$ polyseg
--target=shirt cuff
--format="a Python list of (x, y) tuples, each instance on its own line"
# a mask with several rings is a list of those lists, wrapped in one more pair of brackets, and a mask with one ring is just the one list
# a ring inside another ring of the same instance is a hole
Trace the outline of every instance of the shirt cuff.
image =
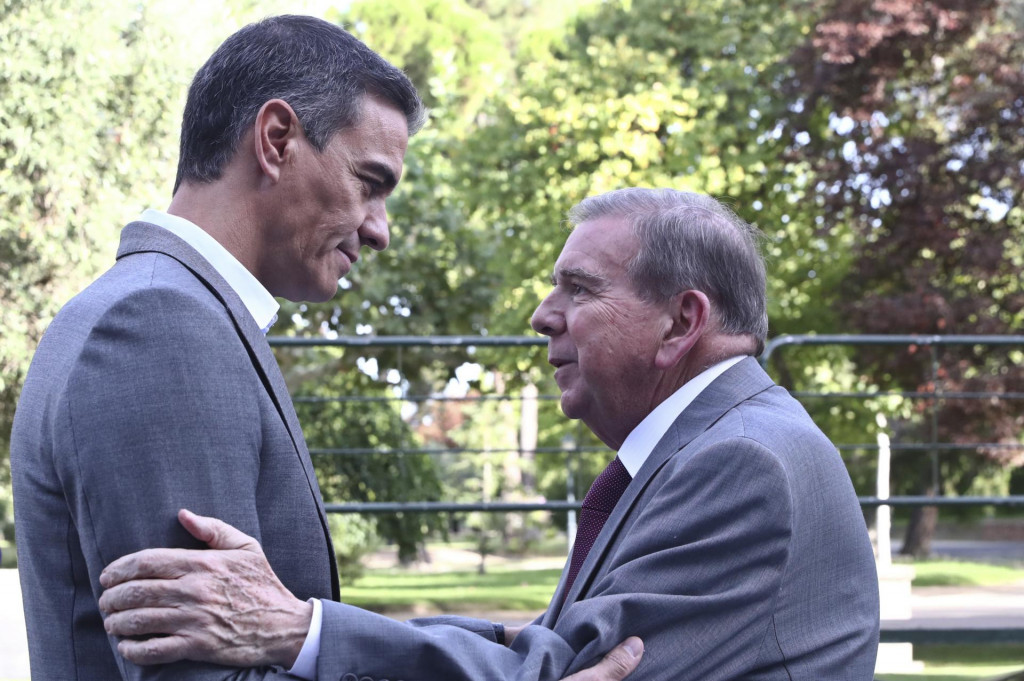
[(317, 681), (317, 665), (320, 649), (320, 637), (322, 625), (322, 602), (318, 599), (312, 598), (308, 601), (314, 606), (309, 630), (303, 645), (291, 669), (287, 670), (288, 674), (310, 681)]

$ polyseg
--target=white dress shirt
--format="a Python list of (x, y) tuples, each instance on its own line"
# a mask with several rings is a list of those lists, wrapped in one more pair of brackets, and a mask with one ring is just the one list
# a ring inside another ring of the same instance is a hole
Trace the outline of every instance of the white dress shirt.
[(193, 223), (181, 217), (152, 209), (146, 209), (138, 220), (159, 226), (171, 232), (186, 242), (202, 256), (224, 279), (240, 298), (259, 327), (266, 334), (277, 318), (277, 313), (280, 307), (276, 300), (262, 285), (230, 252), (208, 233)]

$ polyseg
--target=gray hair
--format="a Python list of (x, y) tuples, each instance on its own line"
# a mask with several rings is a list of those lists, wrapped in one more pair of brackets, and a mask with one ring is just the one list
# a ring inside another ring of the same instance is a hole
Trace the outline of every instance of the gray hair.
[(627, 221), (640, 243), (639, 252), (628, 265), (627, 272), (632, 285), (641, 298), (650, 301), (664, 301), (684, 290), (700, 290), (712, 301), (721, 332), (731, 335), (752, 335), (757, 341), (757, 355), (763, 350), (768, 331), (765, 264), (759, 248), (760, 232), (714, 198), (705, 195), (668, 189), (626, 188), (587, 198), (569, 210), (569, 221), (573, 226), (604, 217), (621, 217)]
[(182, 121), (179, 162), (174, 192), (183, 180), (204, 183), (217, 180), (264, 103), (275, 98), (285, 100), (295, 112), (312, 147), (322, 152), (334, 133), (358, 122), (365, 94), (373, 94), (389, 102), (405, 115), (410, 137), (423, 126), (426, 111), (412, 82), (399, 70), (339, 26), (313, 17), (282, 14), (248, 25), (229, 37), (197, 72), (190, 87)]

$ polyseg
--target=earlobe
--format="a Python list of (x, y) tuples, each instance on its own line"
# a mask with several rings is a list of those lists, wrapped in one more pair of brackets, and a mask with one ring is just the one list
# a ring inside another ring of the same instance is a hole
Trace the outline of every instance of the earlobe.
[(656, 366), (663, 370), (668, 370), (678, 365), (702, 337), (708, 325), (710, 317), (710, 301), (704, 293), (696, 290), (688, 290), (674, 296), (669, 302), (670, 323), (662, 339), (655, 361)]
[(301, 126), (294, 111), (288, 103), (278, 98), (264, 103), (257, 115), (254, 124), (254, 139), (256, 159), (264, 176), (273, 183), (279, 182), (283, 168), (290, 159), (290, 155), (294, 152), (296, 142), (302, 135)]

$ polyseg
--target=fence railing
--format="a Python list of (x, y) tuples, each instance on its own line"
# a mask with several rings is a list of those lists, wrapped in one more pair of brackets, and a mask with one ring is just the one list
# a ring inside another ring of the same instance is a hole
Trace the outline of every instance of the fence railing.
[[(925, 451), (932, 455), (934, 486), (938, 490), (938, 457), (940, 452), (969, 450), (975, 448), (1024, 450), (1024, 444), (995, 442), (949, 443), (938, 441), (938, 403), (943, 400), (998, 399), (1024, 400), (1024, 393), (943, 391), (937, 349), (950, 346), (1017, 347), (1024, 349), (1024, 336), (958, 335), (786, 335), (769, 340), (759, 360), (764, 367), (785, 348), (836, 346), (852, 347), (872, 345), (927, 348), (930, 355), (932, 391), (791, 391), (797, 399), (872, 399), (889, 396), (930, 401), (931, 417), (928, 440), (920, 442), (900, 442), (889, 445), (893, 451)], [(464, 348), (470, 353), (477, 347), (521, 348), (547, 345), (546, 337), (524, 336), (387, 336), (348, 336), (336, 338), (270, 337), (270, 344), (277, 348), (316, 347), (361, 348)], [(524, 512), (542, 510), (579, 510), (581, 501), (571, 499), (530, 502), (448, 502), (442, 501), (328, 503), (327, 512), (361, 514), (423, 512)], [(883, 499), (863, 495), (859, 500), (864, 507), (978, 506), (1024, 507), (1024, 495), (1004, 496), (896, 496)], [(294, 395), (296, 403), (322, 402), (395, 402), (521, 400), (515, 395), (483, 395), (453, 398), (438, 394), (423, 395), (381, 396), (349, 395), (328, 397)], [(314, 457), (375, 455), (383, 453), (404, 454), (458, 454), (480, 453), (485, 450), (462, 447), (432, 448), (354, 448), (318, 446), (313, 442), (310, 451)], [(599, 451), (602, 447), (567, 448), (537, 447), (533, 451), (543, 454), (564, 453), (571, 469), (572, 454), (583, 451)], [(874, 442), (849, 443), (837, 442), (839, 451), (869, 451), (879, 448)], [(535, 398), (541, 402), (558, 400), (558, 395), (540, 395)], [(492, 454), (501, 450), (487, 449)]]

